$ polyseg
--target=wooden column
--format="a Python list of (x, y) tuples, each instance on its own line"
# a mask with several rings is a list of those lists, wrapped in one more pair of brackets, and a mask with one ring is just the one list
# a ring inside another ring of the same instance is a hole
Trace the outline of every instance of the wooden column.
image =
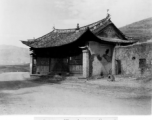
[(115, 54), (116, 51), (114, 46), (112, 58), (112, 74), (115, 75), (116, 73), (116, 62), (115, 58), (116, 52)]
[(86, 50), (83, 50), (83, 78), (88, 78), (89, 76), (89, 53), (88, 49), (84, 49)]
[(33, 55), (30, 55), (30, 75), (34, 74), (33, 73), (32, 70), (33, 72), (33, 63), (34, 59), (33, 61)]

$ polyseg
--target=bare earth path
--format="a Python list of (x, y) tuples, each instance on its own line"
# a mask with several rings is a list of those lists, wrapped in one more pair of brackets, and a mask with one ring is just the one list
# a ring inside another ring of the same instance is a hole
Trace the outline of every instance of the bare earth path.
[(132, 88), (122, 87), (117, 88), (115, 87), (92, 85), (87, 82), (83, 80), (65, 80), (61, 82), (57, 83), (52, 83), (44, 80), (37, 82), (38, 81), (25, 80), (29, 75), (24, 73), (13, 74), (10, 74), (11, 78), (10, 79), (9, 74), (5, 75), (0, 75), (0, 114), (29, 114), (46, 114), (51, 115), (55, 114), (66, 115), (64, 114), (73, 115), (112, 115), (144, 115), (151, 114), (151, 94), (148, 93), (152, 90), (142, 88), (136, 89)]

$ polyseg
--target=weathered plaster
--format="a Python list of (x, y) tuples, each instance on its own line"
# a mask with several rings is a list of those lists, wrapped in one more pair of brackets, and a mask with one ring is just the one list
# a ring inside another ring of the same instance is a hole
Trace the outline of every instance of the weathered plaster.
[[(148, 44), (144, 43), (145, 44), (137, 44), (125, 47), (116, 47), (116, 58), (117, 60), (121, 60), (121, 62), (122, 74), (126, 75), (137, 76), (141, 76), (150, 75), (152, 72), (152, 44)], [(146, 59), (146, 61), (145, 65), (140, 68), (140, 59)]]
[(104, 37), (117, 38), (122, 38), (116, 31), (112, 25), (110, 25), (105, 28), (104, 29), (104, 30), (97, 34), (100, 36)]
[[(112, 62), (111, 58), (112, 60), (112, 53), (113, 47), (109, 45), (100, 44), (100, 43), (92, 41), (90, 41), (89, 44), (89, 50), (91, 55), (90, 59), (91, 57), (91, 64), (92, 68), (91, 72), (92, 70), (91, 76), (96, 76), (100, 75), (109, 74), (110, 70), (111, 72), (112, 65), (111, 60)], [(108, 48), (109, 50), (108, 56), (110, 56), (110, 61), (107, 61), (103, 56), (105, 53)]]
[(83, 50), (83, 76), (84, 78), (88, 78), (89, 76), (89, 51), (87, 50)]

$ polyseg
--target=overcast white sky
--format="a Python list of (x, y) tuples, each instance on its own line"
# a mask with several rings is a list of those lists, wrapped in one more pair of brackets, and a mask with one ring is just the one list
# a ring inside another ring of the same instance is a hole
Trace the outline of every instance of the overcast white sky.
[(0, 44), (16, 45), (17, 46), (26, 47), (18, 40), (25, 40), (39, 37), (51, 31), (53, 27), (58, 28), (75, 28), (78, 22), (81, 26), (89, 24), (97, 21), (106, 17), (107, 13), (107, 9), (110, 9), (109, 13), (111, 14), (111, 19), (116, 26), (119, 27), (150, 17), (152, 17), (152, 0), (0, 0)]

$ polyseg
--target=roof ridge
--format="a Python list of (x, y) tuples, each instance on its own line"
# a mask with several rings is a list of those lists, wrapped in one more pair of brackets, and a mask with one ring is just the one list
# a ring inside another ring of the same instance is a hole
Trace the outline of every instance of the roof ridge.
[(29, 39), (28, 42), (37, 42), (42, 39), (42, 38), (47, 36), (48, 35), (49, 35), (55, 31), (53, 29), (52, 31), (40, 37), (33, 39)]
[[(92, 32), (92, 27), (93, 29), (93, 30), (99, 27), (100, 26), (105, 24), (110, 18), (110, 17), (108, 14), (107, 17), (103, 19), (93, 23), (83, 26), (79, 28), (79, 31), (82, 31), (88, 29), (89, 28)], [(70, 29), (58, 29), (54, 28), (52, 31), (40, 37), (36, 38), (32, 40), (27, 40), (30, 42), (37, 42), (44, 38), (45, 37), (49, 36), (51, 33), (68, 33), (72, 32), (70, 33), (74, 32), (75, 33), (76, 32), (76, 28)]]
[[(102, 25), (100, 23), (104, 24), (106, 22), (110, 19), (110, 17), (108, 14), (107, 17), (98, 21), (92, 23), (81, 27), (80, 26), (79, 30), (84, 30), (88, 28), (89, 26), (90, 30), (93, 26), (94, 27), (99, 24)], [(76, 30), (76, 28), (66, 29), (56, 29), (55, 27), (55, 31), (58, 32), (75, 32)]]

